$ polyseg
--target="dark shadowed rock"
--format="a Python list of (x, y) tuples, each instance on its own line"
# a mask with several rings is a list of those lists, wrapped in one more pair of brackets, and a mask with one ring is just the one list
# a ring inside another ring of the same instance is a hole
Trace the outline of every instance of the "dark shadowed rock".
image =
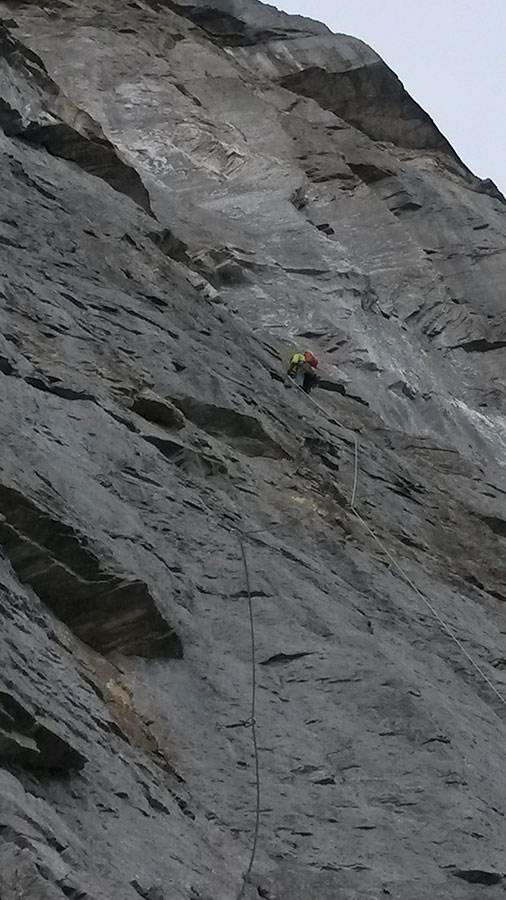
[(478, 884), (488, 886), (499, 884), (502, 882), (504, 876), (498, 873), (476, 869), (466, 870), (457, 871), (453, 874), (459, 878), (464, 880), (472, 884)]
[(20, 704), (12, 694), (4, 690), (0, 690), (0, 760), (30, 768), (61, 772), (81, 769), (86, 761), (84, 756), (75, 749), (55, 731), (45, 726)]
[[(399, 79), (382, 61), (378, 60), (367, 65), (331, 73), (325, 68), (313, 66), (282, 78), (279, 82), (289, 90), (314, 99), (322, 106), (356, 127), (375, 140), (391, 142), (396, 145), (417, 149), (441, 150), (457, 158), (452, 148), (423, 109), (408, 95)], [(367, 176), (369, 180), (379, 180), (376, 172), (372, 179), (370, 170)]]
[(136, 654), (143, 656), (182, 656), (182, 646), (178, 637), (162, 618), (146, 585), (140, 581), (112, 575), (104, 571), (94, 553), (88, 548), (86, 539), (64, 524), (46, 514), (18, 492), (2, 484), (0, 488), (0, 544), (21, 582), (30, 585), (51, 610), (82, 640), (103, 653), (120, 652), (127, 655)]
[(184, 427), (185, 423), (184, 415), (169, 400), (160, 397), (148, 389), (144, 389), (135, 397), (132, 410), (143, 418), (170, 428), (178, 430)]
[[(31, 122), (25, 129), (16, 129), (16, 134), (31, 143), (42, 146), (52, 155), (75, 163), (86, 172), (105, 181), (114, 189), (133, 199), (142, 209), (151, 214), (149, 196), (137, 173), (120, 159), (112, 144), (101, 134), (95, 123), (88, 122), (88, 135), (83, 135), (65, 123), (46, 125)], [(89, 124), (94, 126), (93, 130), (89, 128)], [(12, 128), (6, 132), (12, 133)]]
[(259, 419), (227, 407), (222, 407), (191, 397), (174, 397), (174, 403), (184, 414), (188, 419), (210, 434), (215, 436), (222, 437), (226, 443), (239, 450), (247, 456), (263, 456), (273, 458), (284, 458), (289, 454), (270, 436)]
[[(151, 213), (149, 196), (136, 170), (121, 160), (115, 147), (105, 136), (100, 125), (87, 113), (75, 105), (61, 90), (58, 85), (49, 75), (42, 59), (14, 36), (5, 22), (0, 22), (0, 53), (6, 78), (2, 87), (6, 94), (0, 98), (0, 125), (8, 136), (16, 136), (43, 147), (54, 156), (74, 162), (86, 172), (104, 180), (114, 188), (130, 197), (147, 212)], [(36, 120), (30, 117), (36, 109)]]

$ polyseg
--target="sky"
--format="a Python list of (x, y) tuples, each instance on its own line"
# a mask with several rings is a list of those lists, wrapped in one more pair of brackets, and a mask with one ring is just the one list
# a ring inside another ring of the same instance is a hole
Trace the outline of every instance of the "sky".
[(506, 0), (269, 0), (279, 8), (325, 22), (334, 32), (350, 34), (363, 40), (373, 48), (399, 77), (408, 92), (428, 113), (468, 167), (481, 178), (491, 178), (506, 195)]

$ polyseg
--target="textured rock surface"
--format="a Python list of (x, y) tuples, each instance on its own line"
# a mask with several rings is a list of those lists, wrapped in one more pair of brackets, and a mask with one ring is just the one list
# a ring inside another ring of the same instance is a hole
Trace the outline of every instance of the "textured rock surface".
[[(434, 617), (440, 615), (498, 692), (506, 693), (506, 536), (505, 297), (506, 205), (494, 184), (474, 177), (376, 54), (361, 42), (250, 0), (25, 3), (0, 0), (0, 256), (0, 537), (1, 681), (0, 692), (0, 896), (4, 899), (234, 900), (249, 859), (255, 816), (255, 783), (249, 722), (251, 681), (249, 621), (237, 528), (255, 532), (246, 541), (256, 628), (261, 807), (259, 848), (245, 897), (271, 900), (504, 897), (505, 706)], [(303, 342), (319, 353), (323, 383), (314, 406), (283, 379), (286, 359)], [(354, 469), (354, 434), (359, 442), (357, 517), (349, 509)], [(397, 562), (420, 593), (401, 578)]]

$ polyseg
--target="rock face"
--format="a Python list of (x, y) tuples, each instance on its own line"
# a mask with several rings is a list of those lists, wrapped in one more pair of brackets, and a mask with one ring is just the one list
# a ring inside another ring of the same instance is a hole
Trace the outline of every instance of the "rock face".
[[(506, 632), (505, 200), (492, 182), (476, 179), (378, 56), (360, 41), (251, 0), (25, 3), (0, 0), (0, 303), (0, 587), (2, 680), (0, 686), (0, 895), (3, 900), (139, 900), (234, 900), (241, 894), (255, 829), (256, 785), (250, 726), (252, 677), (248, 583), (255, 627), (256, 723), (260, 773), (260, 826), (257, 852), (242, 897), (272, 900), (353, 900), (503, 897), (504, 887)], [(284, 377), (289, 354), (308, 345), (320, 356), (321, 388), (309, 400)]]

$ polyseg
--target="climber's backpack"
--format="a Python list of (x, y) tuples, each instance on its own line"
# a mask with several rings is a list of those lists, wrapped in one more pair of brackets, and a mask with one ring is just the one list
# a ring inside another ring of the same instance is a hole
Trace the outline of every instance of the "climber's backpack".
[(309, 351), (304, 352), (305, 361), (314, 368), (318, 368), (318, 360), (316, 356), (312, 353)]

